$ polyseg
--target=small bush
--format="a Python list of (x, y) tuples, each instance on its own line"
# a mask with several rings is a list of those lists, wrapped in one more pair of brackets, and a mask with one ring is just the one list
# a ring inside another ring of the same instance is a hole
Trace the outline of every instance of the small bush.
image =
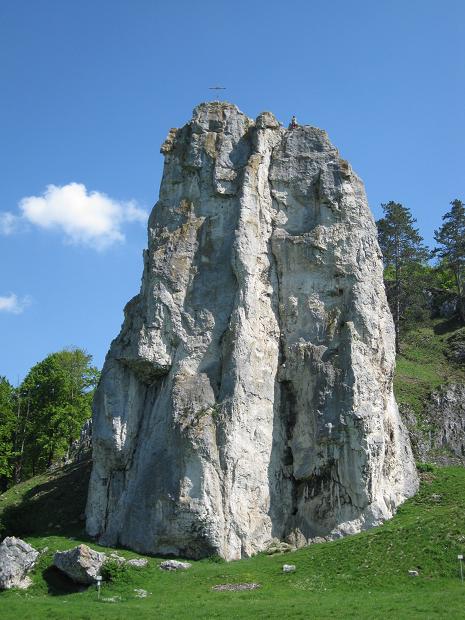
[(416, 464), (417, 470), (418, 472), (423, 473), (433, 472), (434, 471), (434, 467), (432, 464), (428, 463), (421, 462), (417, 462)]
[(130, 568), (126, 564), (110, 558), (111, 559), (106, 560), (102, 568), (101, 573), (104, 581), (116, 583), (126, 582), (130, 580)]

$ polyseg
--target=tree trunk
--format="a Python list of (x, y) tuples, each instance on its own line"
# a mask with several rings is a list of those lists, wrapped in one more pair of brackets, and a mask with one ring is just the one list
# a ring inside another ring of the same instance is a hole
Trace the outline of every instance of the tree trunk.
[(397, 354), (400, 353), (400, 329), (401, 309), (400, 304), (401, 282), (401, 274), (400, 261), (398, 257), (398, 250), (396, 250), (395, 271), (395, 278), (396, 282), (395, 289), (395, 311), (394, 315), (395, 333), (395, 349)]
[[(27, 431), (27, 424), (29, 416), (30, 410), (30, 402), (28, 398), (28, 401), (26, 415), (22, 431), (22, 435), (21, 446), (17, 458), (15, 465), (14, 472), (14, 482), (18, 484), (21, 480), (24, 452), (26, 435)], [(18, 425), (20, 418), (20, 411), (21, 407), (20, 405), (21, 401), (19, 399), (18, 406)], [(19, 435), (19, 428), (18, 430), (18, 437)], [(16, 444), (16, 437), (15, 442)]]
[(456, 266), (454, 270), (453, 269), (456, 282), (458, 296), (457, 309), (461, 322), (465, 322), (465, 302), (463, 292), (462, 280), (460, 271), (460, 267)]

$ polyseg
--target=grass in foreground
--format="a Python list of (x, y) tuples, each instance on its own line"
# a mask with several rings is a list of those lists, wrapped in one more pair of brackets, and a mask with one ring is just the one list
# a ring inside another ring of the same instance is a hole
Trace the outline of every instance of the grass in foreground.
[[(465, 552), (465, 468), (435, 469), (424, 474), (420, 492), (400, 508), (396, 517), (379, 528), (334, 542), (311, 546), (292, 553), (278, 556), (259, 555), (250, 559), (228, 563), (220, 562), (215, 558), (194, 562), (189, 572), (165, 573), (158, 569), (159, 559), (150, 557), (148, 569), (126, 571), (117, 576), (116, 581), (104, 584), (100, 601), (94, 588), (81, 592), (70, 582), (50, 567), (54, 550), (70, 548), (82, 541), (89, 542), (83, 534), (76, 531), (77, 525), (62, 521), (41, 532), (39, 524), (52, 524), (47, 494), (59, 494), (70, 510), (80, 508), (83, 499), (77, 496), (70, 481), (74, 478), (84, 480), (85, 466), (68, 468), (49, 477), (40, 477), (11, 489), (0, 497), (0, 517), (12, 527), (12, 516), (19, 517), (25, 511), (35, 515), (35, 520), (19, 520), (16, 534), (25, 535), (19, 528), (26, 527), (30, 533), (24, 537), (38, 549), (48, 548), (33, 576), (34, 584), (28, 591), (11, 591), (0, 594), (0, 615), (2, 619), (57, 619), (206, 618), (464, 618), (465, 588), (459, 580), (457, 554)], [(212, 592), (213, 585), (238, 582), (258, 582), (261, 589), (242, 592)], [(284, 562), (296, 564), (296, 573), (282, 574), (282, 566)], [(150, 593), (143, 600), (136, 597), (138, 587)], [(407, 576), (410, 569), (417, 569), (421, 575), (416, 578)], [(118, 550), (127, 557), (135, 557), (134, 552)], [(91, 543), (95, 549), (105, 549)]]

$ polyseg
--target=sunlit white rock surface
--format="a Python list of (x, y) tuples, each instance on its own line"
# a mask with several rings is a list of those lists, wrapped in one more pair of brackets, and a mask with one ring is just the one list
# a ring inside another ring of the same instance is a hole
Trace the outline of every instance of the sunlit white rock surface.
[(87, 508), (87, 530), (105, 544), (126, 546), (142, 552), (199, 557), (216, 553), (230, 560), (251, 555), (277, 538), (299, 546), (318, 536), (336, 537), (370, 527), (392, 516), (397, 506), (416, 490), (417, 480), (410, 447), (393, 398), (394, 332), (382, 282), (382, 266), (374, 222), (368, 207), (363, 184), (321, 130), (307, 125), (285, 130), (268, 111), (252, 121), (233, 105), (219, 102), (198, 105), (189, 124), (171, 131), (161, 149), (166, 161), (159, 200), (150, 217), (141, 291), (125, 308), (125, 321), (108, 354), (95, 401), (93, 425), (94, 462)]

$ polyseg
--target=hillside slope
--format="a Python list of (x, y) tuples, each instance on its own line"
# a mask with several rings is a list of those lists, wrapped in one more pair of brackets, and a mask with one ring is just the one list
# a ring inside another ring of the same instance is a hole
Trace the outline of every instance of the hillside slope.
[[(80, 592), (50, 566), (55, 549), (66, 549), (86, 540), (79, 517), (82, 508), (88, 464), (65, 468), (47, 477), (42, 476), (12, 488), (0, 497), (0, 517), (4, 530), (23, 536), (38, 549), (48, 548), (33, 576), (34, 586), (26, 592), (11, 591), (0, 594), (1, 619), (74, 618), (126, 618), (136, 614), (138, 618), (331, 618), (383, 618), (388, 615), (400, 618), (463, 618), (465, 592), (458, 575), (457, 554), (465, 552), (465, 468), (434, 469), (423, 473), (420, 492), (400, 508), (397, 515), (382, 527), (337, 541), (315, 545), (288, 554), (269, 556), (262, 554), (247, 560), (225, 563), (215, 558), (195, 562), (190, 570), (182, 573), (164, 573), (158, 569), (159, 560), (150, 557), (148, 569), (120, 573), (113, 582), (104, 585), (100, 601), (93, 588)], [(262, 586), (257, 590), (238, 592), (216, 592), (211, 589), (215, 584), (255, 582)], [(282, 574), (282, 565), (286, 562), (297, 566), (296, 573)], [(138, 587), (150, 593), (143, 599), (137, 598)], [(419, 570), (419, 577), (408, 577), (408, 570)], [(118, 551), (127, 557), (135, 557), (132, 552)]]
[(431, 392), (443, 384), (457, 382), (465, 382), (465, 364), (454, 361), (454, 350), (459, 342), (465, 341), (465, 329), (462, 324), (454, 319), (432, 319), (419, 324), (410, 330), (403, 336), (401, 344), (401, 353), (397, 356), (394, 383), (394, 389), (397, 402), (411, 407), (417, 415), (421, 416), (424, 402)]
[(454, 319), (434, 319), (420, 323), (405, 334), (401, 343), (401, 353), (397, 356), (394, 389), (399, 408), (410, 435), (413, 450), (417, 461), (424, 461), (441, 465), (465, 465), (465, 329), (461, 323)]

